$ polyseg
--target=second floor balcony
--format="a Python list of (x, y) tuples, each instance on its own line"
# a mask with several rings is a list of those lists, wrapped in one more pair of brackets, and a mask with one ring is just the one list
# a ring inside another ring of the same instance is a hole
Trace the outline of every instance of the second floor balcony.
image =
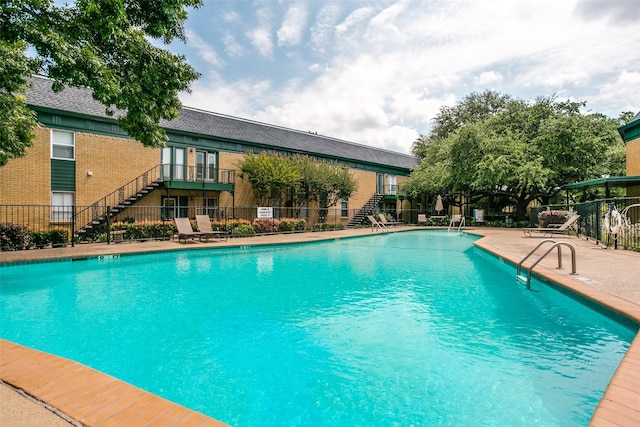
[(236, 170), (222, 169), (212, 166), (189, 166), (177, 164), (162, 164), (160, 170), (160, 179), (166, 188), (179, 189), (194, 189), (216, 191), (234, 191)]

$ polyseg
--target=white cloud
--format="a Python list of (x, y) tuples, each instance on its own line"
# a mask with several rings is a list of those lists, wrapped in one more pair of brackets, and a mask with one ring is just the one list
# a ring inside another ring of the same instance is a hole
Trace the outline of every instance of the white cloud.
[(208, 44), (194, 32), (191, 30), (186, 30), (186, 36), (188, 40), (190, 46), (196, 49), (198, 56), (204, 60), (208, 64), (217, 67), (221, 65), (221, 62), (218, 56), (213, 47)]
[(311, 45), (313, 50), (317, 52), (325, 52), (330, 44), (333, 40), (335, 30), (335, 26), (339, 19), (340, 11), (339, 7), (333, 3), (329, 3), (323, 5), (316, 15), (315, 22), (310, 31), (311, 35)]
[(231, 23), (237, 23), (242, 21), (242, 20), (238, 12), (234, 11), (229, 11), (224, 14), (223, 18), (224, 22)]
[[(277, 33), (279, 46), (273, 46), (272, 14), (261, 9), (256, 10), (258, 24), (250, 34), (253, 46), (270, 60), (275, 49), (282, 45), (292, 60), (301, 65), (286, 81), (279, 83), (277, 64), (266, 63), (259, 57), (243, 56), (255, 60), (255, 76), (238, 82), (231, 69), (215, 77), (204, 76), (201, 88), (208, 95), (193, 95), (186, 104), (198, 101), (217, 108), (212, 110), (368, 144), (408, 152), (417, 135), (428, 132), (431, 120), (442, 106), (454, 104), (470, 92), (489, 88), (520, 98), (531, 98), (561, 94), (572, 99), (588, 101), (588, 107), (596, 111), (617, 116), (621, 110), (639, 110), (637, 96), (640, 76), (640, 33), (629, 26), (615, 24), (576, 13), (576, 1), (538, 0), (534, 2), (521, 0), (496, 0), (488, 3), (466, 0), (444, 0), (440, 1), (400, 0), (375, 4), (346, 2), (302, 3), (309, 8), (304, 17), (298, 3), (290, 5)], [(232, 56), (230, 46), (237, 46), (239, 56), (242, 52), (236, 38), (230, 37), (225, 43), (227, 53)], [(257, 3), (266, 9), (268, 3)]]
[(262, 56), (268, 57), (272, 55), (273, 51), (273, 45), (274, 45), (271, 32), (271, 18), (272, 16), (270, 11), (267, 7), (263, 7), (257, 10), (258, 22), (258, 26), (255, 28), (247, 32), (247, 36), (254, 47)]
[(503, 80), (503, 77), (501, 73), (494, 71), (488, 71), (482, 73), (474, 79), (474, 83), (478, 86), (483, 87), (490, 86)]
[[(597, 94), (587, 98), (587, 108), (589, 109), (593, 104), (600, 105), (608, 105), (610, 109), (618, 114), (627, 111), (632, 111), (634, 114), (640, 111), (640, 99), (637, 97), (640, 89), (640, 72), (632, 71), (623, 71), (612, 81), (601, 86)], [(614, 113), (614, 117), (618, 117)]]
[(348, 15), (342, 22), (335, 27), (336, 32), (341, 35), (360, 25), (364, 22), (374, 13), (374, 9), (371, 7), (364, 7), (355, 10)]
[(283, 22), (277, 33), (278, 44), (281, 46), (292, 46), (300, 44), (303, 38), (303, 31), (304, 33), (307, 17), (307, 10), (303, 4), (293, 4), (287, 11)]
[(224, 43), (226, 53), (231, 57), (242, 57), (245, 53), (245, 48), (238, 42), (233, 34), (227, 34), (223, 39), (223, 45)]
[(270, 33), (267, 29), (263, 28), (257, 28), (252, 30), (247, 33), (247, 37), (249, 38), (251, 43), (258, 51), (262, 56), (270, 56), (273, 51), (273, 41)]

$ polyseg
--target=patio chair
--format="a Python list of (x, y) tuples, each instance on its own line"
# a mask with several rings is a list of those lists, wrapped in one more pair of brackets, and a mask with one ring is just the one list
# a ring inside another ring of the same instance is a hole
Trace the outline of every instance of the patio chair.
[[(533, 233), (540, 233), (542, 238), (548, 235), (562, 235), (566, 232), (570, 233), (571, 230), (580, 217), (580, 214), (575, 214), (562, 224), (550, 224), (546, 227), (522, 228), (523, 232), (526, 237), (533, 237)], [(576, 227), (576, 235), (579, 233)]]
[(188, 218), (173, 218), (177, 228), (178, 242), (186, 244), (188, 237), (192, 240), (197, 236), (201, 242), (205, 238), (204, 233), (194, 231)]
[(418, 214), (418, 219), (417, 217), (418, 224), (427, 223), (427, 218), (426, 214)]
[(399, 221), (388, 221), (386, 218), (385, 214), (381, 213), (378, 214), (379, 220), (379, 222), (383, 224), (388, 227), (389, 226), (399, 226), (403, 223)]
[(384, 232), (388, 231), (387, 227), (382, 223), (378, 222), (372, 215), (368, 215), (367, 218), (370, 222), (372, 227), (372, 231), (379, 229), (380, 230)]
[(215, 231), (212, 226), (211, 221), (208, 215), (196, 215), (196, 219), (198, 231), (203, 234), (206, 239), (211, 238), (218, 240), (222, 240), (226, 241), (228, 239), (228, 235), (226, 231), (221, 231), (216, 227)]

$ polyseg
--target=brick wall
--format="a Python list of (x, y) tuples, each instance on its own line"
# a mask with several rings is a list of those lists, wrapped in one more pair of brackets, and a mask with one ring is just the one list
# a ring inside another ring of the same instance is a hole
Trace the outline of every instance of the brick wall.
[[(144, 147), (141, 143), (131, 139), (76, 132), (76, 179), (77, 205), (82, 206), (91, 204), (152, 168), (160, 163), (160, 149)], [(91, 176), (87, 175), (91, 171)]]
[(5, 166), (0, 168), (0, 204), (20, 204), (33, 205), (50, 204), (50, 176), (51, 172), (50, 151), (50, 129), (43, 127), (33, 129), (36, 136), (32, 146), (26, 149), (27, 156), (10, 160)]
[(640, 176), (640, 138), (635, 139), (626, 143), (626, 172), (627, 176)]

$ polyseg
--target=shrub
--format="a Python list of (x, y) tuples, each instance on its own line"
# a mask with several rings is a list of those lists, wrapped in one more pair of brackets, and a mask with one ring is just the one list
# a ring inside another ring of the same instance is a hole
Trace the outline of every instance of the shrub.
[(251, 222), (245, 219), (232, 219), (234, 220), (229, 220), (226, 225), (226, 227), (227, 231), (231, 232), (235, 227), (242, 225), (248, 225), (252, 226)]
[(133, 240), (166, 239), (167, 239), (174, 235), (176, 231), (175, 223), (172, 222), (152, 221), (145, 220), (133, 223), (127, 222), (116, 222), (111, 225), (111, 230), (124, 230), (126, 232), (124, 237)]
[(569, 215), (569, 211), (562, 211), (558, 210), (554, 211), (546, 210), (538, 213), (538, 220), (539, 226), (545, 228), (549, 226), (549, 224), (563, 224), (568, 219)]
[(313, 231), (324, 231), (337, 230), (341, 230), (345, 229), (345, 225), (340, 223), (335, 224), (333, 223), (324, 223), (320, 224), (314, 224), (313, 229)]
[(233, 227), (233, 228), (231, 232), (232, 237), (251, 237), (255, 235), (255, 231), (252, 225), (248, 224), (240, 224)]
[(256, 233), (262, 234), (265, 233), (273, 233), (279, 230), (279, 220), (272, 218), (256, 218), (253, 222), (253, 227)]
[(227, 226), (224, 222), (220, 221), (212, 221), (212, 229), (214, 230), (225, 231), (227, 230)]
[(30, 237), (32, 246), (39, 248), (43, 248), (47, 246), (51, 243), (50, 233), (48, 231), (30, 230)]
[(20, 250), (29, 249), (31, 245), (31, 236), (29, 230), (25, 227), (21, 225), (10, 223), (0, 224), (0, 250), (4, 251), (13, 250)]
[(54, 228), (48, 231), (48, 235), (52, 246), (66, 246), (69, 241), (69, 233), (67, 229)]
[(278, 225), (278, 232), (287, 232), (306, 231), (306, 219), (288, 218), (281, 218)]

